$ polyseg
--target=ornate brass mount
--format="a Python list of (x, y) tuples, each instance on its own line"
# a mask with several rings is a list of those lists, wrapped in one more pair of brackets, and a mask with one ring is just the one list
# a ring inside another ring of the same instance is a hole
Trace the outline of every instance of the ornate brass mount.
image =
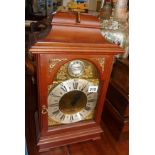
[(68, 58), (57, 59), (59, 58), (55, 59), (50, 59), (49, 62), (50, 66), (49, 67), (49, 72), (51, 72), (51, 71), (55, 66), (57, 64), (62, 61), (66, 61), (67, 59)]
[(100, 65), (102, 69), (102, 73), (104, 70), (105, 62), (105, 58), (93, 58), (91, 59), (97, 61)]
[[(66, 64), (62, 66), (61, 66), (58, 73), (57, 74), (56, 78), (59, 80), (66, 80), (68, 77), (67, 68), (66, 70), (67, 64)], [(91, 65), (85, 65), (85, 74), (80, 77), (81, 78), (96, 78), (93, 76), (95, 76), (92, 70), (93, 68), (92, 69)], [(56, 65), (62, 61), (66, 61), (67, 59), (68, 58), (64, 58), (60, 59), (56, 58), (54, 59), (50, 59), (49, 62), (49, 72), (50, 74), (52, 70), (55, 66)], [(102, 73), (104, 70), (105, 62), (105, 58), (91, 58), (91, 60), (95, 61), (100, 64), (100, 65), (102, 69)]]

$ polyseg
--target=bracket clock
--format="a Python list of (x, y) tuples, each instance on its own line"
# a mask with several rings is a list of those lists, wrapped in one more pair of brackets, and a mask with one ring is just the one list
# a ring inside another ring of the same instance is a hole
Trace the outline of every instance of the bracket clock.
[(101, 117), (104, 101), (112, 67), (114, 55), (123, 53), (123, 50), (119, 47), (110, 43), (103, 38), (100, 32), (98, 19), (95, 17), (90, 15), (71, 12), (57, 12), (52, 18), (50, 23), (49, 21), (44, 25), (48, 25), (44, 31), (44, 34), (38, 34), (29, 50), (29, 54), (33, 57), (35, 64), (38, 93), (38, 107), (35, 116), (37, 139), (37, 146), (40, 152), (47, 151), (51, 148), (88, 140), (94, 140), (100, 138), (100, 134), (103, 132), (100, 126)]

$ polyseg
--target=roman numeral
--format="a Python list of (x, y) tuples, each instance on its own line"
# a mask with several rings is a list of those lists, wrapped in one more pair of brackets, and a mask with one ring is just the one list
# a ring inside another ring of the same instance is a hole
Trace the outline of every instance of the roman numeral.
[(96, 100), (94, 99), (89, 99), (88, 102), (94, 102)]
[(54, 107), (59, 106), (59, 103), (53, 103), (55, 104), (50, 104), (49, 107)]
[(90, 92), (86, 95), (88, 96), (94, 93), (92, 92)]
[(72, 114), (70, 117), (70, 121), (73, 121), (74, 119)]
[(66, 92), (68, 92), (66, 86), (63, 85), (59, 88), (62, 90)]
[(73, 88), (76, 89), (77, 89), (78, 85), (78, 82), (74, 81), (73, 84)]
[(87, 106), (86, 105), (85, 110), (87, 110), (87, 111), (91, 110), (91, 108)]
[(50, 94), (51, 96), (56, 97), (62, 97), (55, 94), (51, 93), (53, 94)]
[(81, 113), (79, 113), (82, 118), (84, 118), (83, 114)]
[(65, 115), (63, 114), (60, 118), (60, 120), (64, 120), (65, 119)]
[(57, 110), (51, 113), (56, 116), (57, 116), (60, 111), (59, 110)]
[(82, 91), (85, 89), (88, 84), (88, 83), (82, 87), (81, 90)]

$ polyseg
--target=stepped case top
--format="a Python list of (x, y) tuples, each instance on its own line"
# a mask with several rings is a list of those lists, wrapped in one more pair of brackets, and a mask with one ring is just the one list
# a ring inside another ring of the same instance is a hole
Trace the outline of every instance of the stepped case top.
[(80, 52), (87, 53), (91, 54), (91, 52), (95, 52), (97, 54), (118, 54), (124, 52), (121, 48), (116, 45), (112, 44), (105, 40), (101, 34), (100, 29), (100, 24), (98, 20), (95, 16), (88, 15), (86, 14), (82, 14), (78, 16), (77, 13), (68, 12), (70, 13), (62, 12), (57, 12), (59, 13), (55, 14), (51, 22), (52, 28), (48, 35), (44, 38), (40, 39), (31, 47), (30, 52), (39, 54), (40, 53), (57, 53), (62, 52), (62, 50), (68, 54), (74, 52), (79, 52), (79, 48), (80, 48)]
[[(99, 22), (97, 17), (86, 14), (82, 14), (71, 12), (57, 12), (53, 17), (49, 25), (51, 27), (45, 37), (38, 37), (38, 38), (28, 51), (34, 57), (38, 90), (38, 109), (35, 114), (37, 138), (37, 145), (40, 152), (49, 150), (51, 148), (79, 142), (87, 140), (99, 138), (101, 133), (103, 132), (100, 126), (103, 106), (113, 64), (114, 55), (123, 53), (124, 51), (119, 46), (112, 44), (105, 40), (101, 34)], [(83, 83), (86, 87), (81, 88)], [(58, 95), (52, 96), (55, 92)], [(56, 111), (52, 111), (55, 107)], [(75, 87), (74, 82), (77, 82)], [(55, 98), (59, 96), (59, 99)], [(89, 94), (93, 95), (88, 96)]]

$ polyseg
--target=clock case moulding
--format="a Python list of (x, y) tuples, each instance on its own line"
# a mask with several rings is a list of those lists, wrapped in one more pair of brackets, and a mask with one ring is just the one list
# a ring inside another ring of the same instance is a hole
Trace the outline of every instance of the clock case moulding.
[[(37, 145), (39, 152), (47, 151), (52, 148), (65, 145), (79, 142), (89, 140), (94, 140), (100, 138), (100, 134), (103, 132), (100, 126), (102, 112), (106, 93), (114, 59), (114, 55), (124, 53), (123, 49), (116, 45), (110, 43), (103, 38), (100, 31), (100, 25), (98, 19), (94, 16), (86, 14), (82, 14), (71, 12), (58, 12), (51, 17), (48, 17), (46, 20), (31, 24), (31, 28), (32, 32), (30, 38), (29, 58), (33, 61), (34, 71), (35, 71), (34, 76), (36, 77), (38, 92), (38, 110), (35, 114)], [(90, 62), (95, 65), (99, 73), (100, 87), (97, 105), (96, 107), (95, 116), (94, 120), (85, 121), (52, 127), (48, 127), (48, 114), (46, 113), (46, 109), (48, 105), (47, 101), (48, 95), (48, 85), (52, 83), (54, 76), (60, 67), (61, 66), (69, 61), (78, 59), (85, 60)], [(59, 60), (50, 71), (49, 65), (49, 61), (53, 59)], [(45, 27), (41, 32), (35, 32), (34, 30), (39, 27)]]

